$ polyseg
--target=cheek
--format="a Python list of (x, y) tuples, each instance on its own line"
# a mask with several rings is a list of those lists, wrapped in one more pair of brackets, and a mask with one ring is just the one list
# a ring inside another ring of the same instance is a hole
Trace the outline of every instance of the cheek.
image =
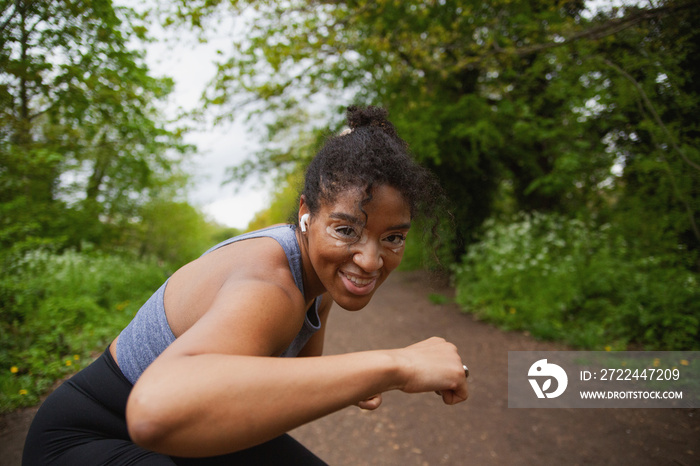
[(346, 243), (332, 238), (328, 238), (320, 243), (316, 249), (317, 257), (323, 265), (331, 265), (338, 266), (352, 259), (352, 255)]
[(384, 258), (385, 268), (392, 271), (399, 266), (402, 260), (404, 252), (404, 247), (388, 251)]

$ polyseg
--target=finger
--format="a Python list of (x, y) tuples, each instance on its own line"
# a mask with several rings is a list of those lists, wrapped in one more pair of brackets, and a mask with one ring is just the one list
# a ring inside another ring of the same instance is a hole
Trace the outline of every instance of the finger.
[(362, 409), (362, 410), (371, 411), (377, 409), (380, 405), (374, 401), (364, 401), (359, 403), (358, 402), (358, 407)]
[(376, 409), (380, 406), (382, 402), (382, 397), (380, 393), (367, 399), (359, 402), (358, 405), (361, 409), (368, 410), (372, 410)]
[(444, 403), (448, 405), (452, 405), (468, 400), (468, 391), (466, 383), (454, 390), (445, 390), (441, 392)]

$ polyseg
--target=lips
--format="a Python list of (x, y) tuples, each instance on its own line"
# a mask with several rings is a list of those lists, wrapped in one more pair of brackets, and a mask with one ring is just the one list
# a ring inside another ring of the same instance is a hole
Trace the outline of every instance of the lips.
[(373, 278), (368, 279), (364, 279), (357, 277), (355, 277), (350, 275), (346, 275), (347, 278), (354, 284), (359, 287), (363, 287), (371, 283), (376, 279)]
[(351, 293), (357, 295), (365, 295), (372, 292), (376, 284), (378, 277), (362, 277), (354, 275), (341, 271), (338, 272), (347, 290)]

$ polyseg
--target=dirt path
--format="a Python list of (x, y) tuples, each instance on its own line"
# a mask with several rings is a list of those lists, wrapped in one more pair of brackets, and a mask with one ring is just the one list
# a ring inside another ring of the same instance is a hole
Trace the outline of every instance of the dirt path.
[[(367, 412), (351, 407), (295, 430), (292, 434), (331, 465), (532, 465), (551, 464), (574, 465), (700, 465), (700, 414), (699, 410), (640, 409), (507, 409), (507, 351), (512, 350), (547, 350), (564, 349), (558, 345), (538, 342), (522, 334), (502, 332), (459, 312), (455, 305), (431, 305), (426, 296), (435, 291), (449, 294), (450, 290), (431, 285), (423, 273), (395, 273), (377, 293), (369, 306), (356, 314), (334, 309), (328, 323), (326, 353), (331, 354), (362, 350), (405, 346), (432, 336), (441, 336), (456, 344), (470, 369), (470, 399), (461, 405), (447, 407), (433, 394), (409, 395), (398, 392), (385, 393), (383, 405), (377, 411)], [(0, 418), (0, 465), (18, 466), (24, 433), (35, 410), (27, 410)]]

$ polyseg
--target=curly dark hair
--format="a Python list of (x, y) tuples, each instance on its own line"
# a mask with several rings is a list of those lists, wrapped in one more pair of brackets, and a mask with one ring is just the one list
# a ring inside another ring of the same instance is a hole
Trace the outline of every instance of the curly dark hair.
[(347, 119), (350, 130), (328, 139), (307, 168), (304, 188), (302, 192), (311, 214), (318, 212), (322, 202), (334, 203), (338, 195), (353, 187), (363, 188), (366, 195), (361, 202), (360, 210), (364, 212), (362, 206), (371, 201), (373, 187), (386, 184), (394, 188), (400, 192), (409, 205), (412, 219), (418, 214), (426, 214), (430, 218), (435, 218), (430, 209), (438, 200), (444, 197), (436, 178), (431, 172), (415, 162), (410, 155), (407, 143), (399, 137), (393, 124), (387, 120), (388, 112), (383, 108), (371, 106), (365, 108), (350, 106), (347, 110)]

